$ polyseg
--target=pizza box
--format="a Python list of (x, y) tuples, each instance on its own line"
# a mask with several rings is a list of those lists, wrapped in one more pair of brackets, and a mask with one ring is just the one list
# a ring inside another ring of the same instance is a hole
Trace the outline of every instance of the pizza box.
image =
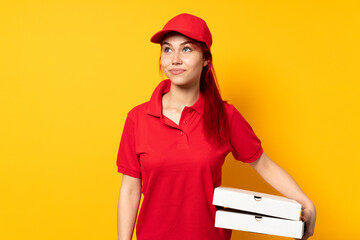
[(301, 204), (300, 204), (294, 200), (279, 196), (261, 193), (239, 189), (219, 186), (214, 191), (213, 201), (213, 205), (228, 208), (265, 215), (273, 217), (281, 218), (298, 221), (300, 220), (301, 212)]
[(252, 232), (294, 238), (301, 239), (303, 235), (304, 229), (304, 223), (301, 221), (288, 220), (284, 219), (246, 213), (236, 212), (233, 210), (225, 209), (223, 210), (217, 210), (215, 220), (215, 227), (230, 229)]

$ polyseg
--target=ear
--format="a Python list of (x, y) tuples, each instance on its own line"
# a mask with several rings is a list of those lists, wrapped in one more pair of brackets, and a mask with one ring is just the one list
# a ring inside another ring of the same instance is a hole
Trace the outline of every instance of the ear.
[(205, 60), (203, 64), (203, 67), (207, 66), (209, 64), (209, 60)]

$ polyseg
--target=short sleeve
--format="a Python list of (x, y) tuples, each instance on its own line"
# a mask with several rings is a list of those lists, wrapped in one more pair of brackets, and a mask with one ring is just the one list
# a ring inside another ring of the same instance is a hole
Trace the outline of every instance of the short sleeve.
[(135, 144), (135, 131), (134, 122), (128, 115), (126, 119), (121, 139), (117, 157), (117, 162), (118, 172), (137, 178), (141, 178), (141, 171), (139, 159), (136, 153)]
[(252, 128), (237, 109), (231, 105), (231, 108), (233, 108), (232, 114), (230, 120), (230, 142), (232, 150), (232, 153), (235, 159), (244, 162), (249, 163), (253, 162), (259, 158), (263, 152), (262, 145), (261, 147), (261, 142), (254, 132)]

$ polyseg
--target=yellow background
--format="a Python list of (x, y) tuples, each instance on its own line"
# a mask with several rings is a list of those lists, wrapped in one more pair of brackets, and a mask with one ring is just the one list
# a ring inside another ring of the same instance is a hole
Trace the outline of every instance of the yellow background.
[[(158, 73), (159, 45), (150, 43), (149, 38), (164, 25), (167, 20), (180, 13), (187, 12), (200, 16), (207, 21), (214, 38), (212, 52), (223, 98), (234, 104), (249, 122), (260, 139), (267, 154), (290, 173), (316, 205), (318, 214), (314, 239), (359, 239), (359, 162), (358, 155), (360, 130), (359, 85), (359, 7), (356, 1), (297, 0), (197, 1), (115, 1), (108, 0), (0, 1), (0, 164), (0, 239), (78, 239), (116, 239), (116, 210), (121, 177), (116, 168), (116, 155), (126, 114), (132, 107), (148, 100), (161, 79)], [(223, 170), (223, 185), (276, 194), (248, 165), (235, 161), (230, 153)], [(232, 239), (283, 239), (278, 237), (234, 231)]]

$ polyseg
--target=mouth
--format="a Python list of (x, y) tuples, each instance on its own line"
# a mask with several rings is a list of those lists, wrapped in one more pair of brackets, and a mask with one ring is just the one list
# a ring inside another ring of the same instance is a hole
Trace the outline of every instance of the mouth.
[(181, 74), (187, 70), (179, 68), (175, 68), (168, 71), (173, 75), (177, 75)]

